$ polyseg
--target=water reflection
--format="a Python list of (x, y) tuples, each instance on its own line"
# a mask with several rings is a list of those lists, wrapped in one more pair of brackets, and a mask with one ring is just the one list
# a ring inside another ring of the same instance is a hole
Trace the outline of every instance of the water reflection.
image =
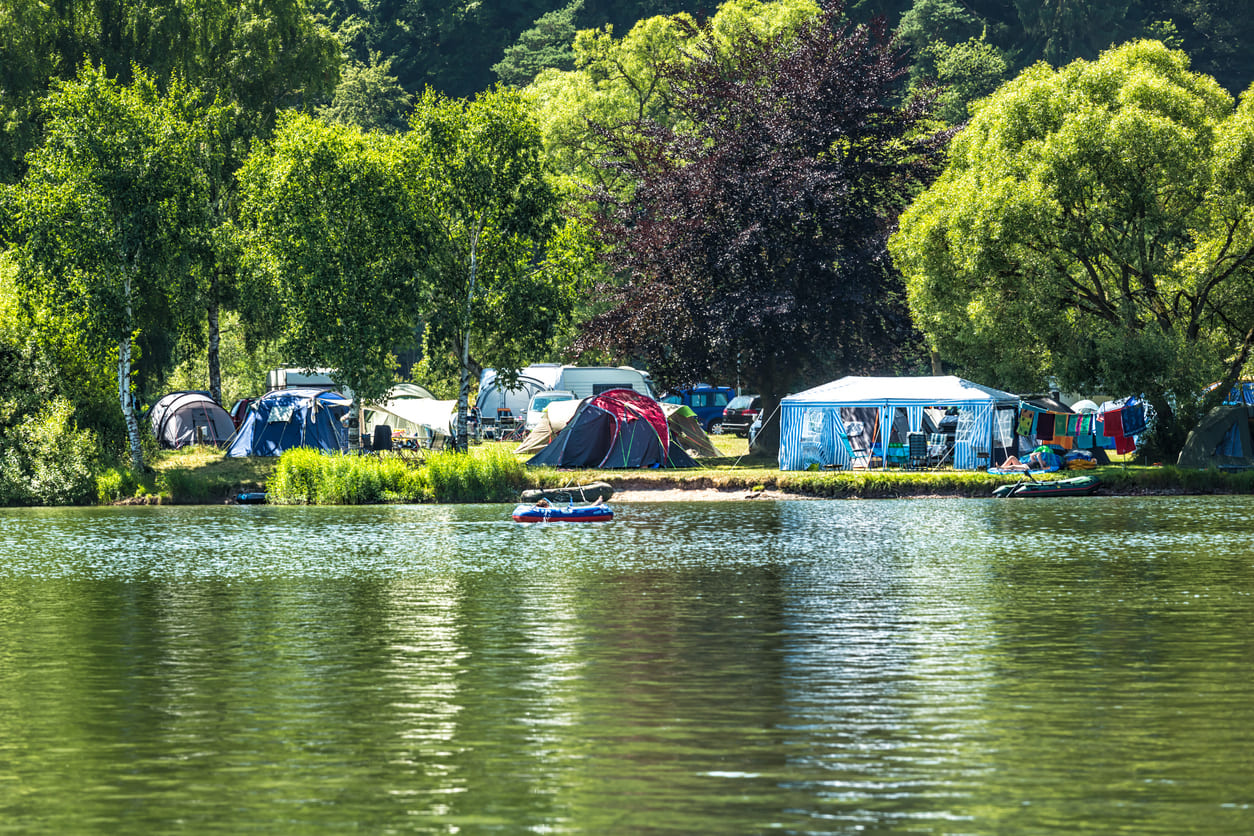
[(501, 507), (323, 509), (161, 508), (0, 512), (0, 832), (362, 831), (784, 832), (1239, 832), (1251, 829), (1250, 696), (1251, 501), (1245, 498), (1134, 500), (1101, 498), (1044, 502), (918, 501), (624, 505), (612, 525), (516, 526)]

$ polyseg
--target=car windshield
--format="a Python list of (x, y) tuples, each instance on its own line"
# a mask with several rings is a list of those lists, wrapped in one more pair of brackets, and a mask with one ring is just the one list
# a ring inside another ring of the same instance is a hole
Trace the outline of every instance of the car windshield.
[(536, 411), (543, 411), (550, 403), (573, 399), (571, 395), (567, 394), (554, 394), (550, 395), (536, 395), (532, 401), (532, 409)]
[(741, 395), (732, 399), (727, 406), (728, 409), (744, 409), (749, 407), (757, 396), (755, 395)]

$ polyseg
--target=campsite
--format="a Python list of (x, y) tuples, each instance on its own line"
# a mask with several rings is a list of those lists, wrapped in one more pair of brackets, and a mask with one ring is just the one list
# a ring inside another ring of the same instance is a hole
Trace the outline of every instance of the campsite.
[[(1178, 467), (1147, 466), (1135, 460), (1135, 439), (1147, 426), (1147, 410), (1137, 397), (1100, 403), (1072, 398), (1076, 412), (1057, 393), (1017, 395), (952, 376), (844, 377), (785, 398), (780, 405), (781, 441), (778, 455), (764, 454), (738, 435), (708, 435), (690, 407), (612, 383), (619, 370), (597, 386), (600, 393), (579, 399), (547, 385), (570, 385), (574, 377), (560, 365), (538, 366), (511, 386), (492, 381), (489, 403), (521, 393), (544, 408), (504, 434), (472, 421), (469, 451), (455, 451), (457, 401), (439, 399), (419, 384), (397, 383), (379, 400), (362, 405), (361, 449), (349, 449), (346, 430), (350, 402), (328, 382), (318, 388), (275, 390), (253, 400), (236, 433), (221, 443), (222, 454), (176, 450), (163, 455), (144, 495), (144, 502), (231, 501), (232, 496), (269, 497), (270, 502), (347, 504), (448, 501), (505, 501), (528, 489), (567, 487), (581, 480), (600, 479), (633, 497), (715, 499), (776, 497), (1031, 496), (1067, 495), (1067, 479), (1082, 475), (1087, 495), (1241, 492), (1252, 478), (1249, 414), (1238, 389), (1191, 434)], [(260, 460), (237, 485), (220, 475), (226, 460), (243, 458)], [(163, 403), (204, 406), (201, 393), (175, 393)], [(465, 473), (449, 494), (430, 472)], [(1046, 480), (1043, 490), (1004, 492), (1024, 479)], [(164, 406), (153, 414), (154, 427), (171, 423), (176, 411)], [(588, 372), (605, 378), (606, 368)]]

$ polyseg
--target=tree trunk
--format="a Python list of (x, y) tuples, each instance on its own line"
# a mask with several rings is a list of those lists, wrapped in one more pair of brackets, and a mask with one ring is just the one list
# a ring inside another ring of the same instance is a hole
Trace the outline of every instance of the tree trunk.
[(217, 284), (215, 279), (211, 287), (208, 308), (208, 347), (207, 356), (210, 397), (220, 405), (226, 406), (222, 401), (220, 359), (219, 305), (216, 296)]
[(360, 420), (360, 410), (359, 401), (355, 388), (353, 397), (350, 403), (350, 407), (348, 415), (348, 448), (350, 452), (358, 452), (361, 447)]
[(131, 273), (127, 271), (124, 278), (125, 322), (122, 336), (119, 341), (118, 380), (120, 404), (128, 437), (133, 470), (137, 473), (143, 473), (144, 467), (138, 420), (135, 413), (134, 402), (130, 389), (130, 378), (132, 355), (132, 347), (133, 309), (131, 300), (132, 286)]
[(749, 381), (761, 399), (761, 415), (762, 425), (750, 447), (750, 452), (756, 455), (768, 455), (778, 458), (781, 440), (781, 429), (779, 404), (786, 392), (780, 391), (776, 383), (781, 378), (773, 361), (769, 367), (764, 369), (760, 380)]
[(464, 452), (469, 450), (469, 443), (467, 421), (469, 410), (471, 320), (476, 281), (477, 261), (477, 244), (482, 225), (481, 219), (473, 231), (470, 241), (470, 257), (468, 289), (466, 303), (461, 359), (460, 382), (458, 400), (456, 428), (456, 447)]
[(138, 422), (130, 389), (131, 355), (132, 351), (131, 338), (129, 332), (119, 340), (118, 379), (120, 405), (126, 428), (131, 456), (132, 469), (137, 473), (143, 472), (144, 464)]

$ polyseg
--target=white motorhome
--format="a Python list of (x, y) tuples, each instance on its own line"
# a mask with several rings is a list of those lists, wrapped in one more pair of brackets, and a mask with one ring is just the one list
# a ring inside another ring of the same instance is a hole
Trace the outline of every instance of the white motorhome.
[(309, 370), (298, 368), (281, 368), (268, 371), (266, 385), (267, 391), (297, 388), (320, 388), (330, 390), (337, 388), (331, 377), (333, 370), (328, 368), (324, 368)]
[(585, 367), (568, 365), (562, 366), (556, 382), (552, 388), (572, 392), (580, 399), (589, 397), (613, 388), (629, 388), (653, 398), (654, 392), (649, 378), (646, 373), (629, 366), (611, 367)]
[(579, 400), (613, 388), (630, 388), (652, 397), (654, 393), (648, 374), (629, 366), (615, 367), (585, 367), (552, 363), (531, 364), (521, 370), (515, 387), (507, 388), (497, 380), (496, 369), (484, 369), (480, 379), (480, 387), (476, 402), (484, 428), (491, 436), (498, 416), (512, 422), (521, 423), (526, 421), (529, 403), (537, 393), (555, 390), (572, 392)]
[(561, 366), (557, 364), (535, 364), (522, 369), (514, 387), (508, 388), (497, 377), (497, 369), (485, 368), (481, 374), (479, 389), (475, 405), (478, 410), (483, 427), (489, 436), (493, 436), (498, 416), (504, 421), (520, 422), (525, 419), (529, 402), (535, 393), (552, 389)]

